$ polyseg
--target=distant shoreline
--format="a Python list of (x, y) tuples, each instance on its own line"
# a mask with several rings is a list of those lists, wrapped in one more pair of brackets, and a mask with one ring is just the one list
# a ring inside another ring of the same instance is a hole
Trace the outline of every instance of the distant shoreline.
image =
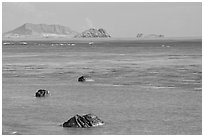
[(192, 41), (201, 41), (202, 43), (202, 38), (200, 37), (167, 37), (163, 38), (2, 38), (2, 41), (60, 41), (67, 41), (90, 42), (90, 41), (97, 42), (106, 42), (123, 41), (127, 41), (144, 42), (161, 42), (159, 41), (172, 42), (170, 41), (174, 42), (177, 41), (175, 42)]

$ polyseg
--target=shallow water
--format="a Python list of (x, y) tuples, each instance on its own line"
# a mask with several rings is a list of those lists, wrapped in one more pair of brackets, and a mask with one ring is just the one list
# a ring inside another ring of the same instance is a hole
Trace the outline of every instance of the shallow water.
[[(118, 134), (122, 135), (127, 134), (146, 134), (150, 135), (157, 134), (202, 134), (202, 46), (201, 42), (158, 42), (151, 43), (126, 42), (106, 42), (96, 43), (92, 46), (82, 42), (76, 42), (76, 46), (50, 46), (51, 42), (31, 42), (26, 45), (4, 45), (2, 49), (2, 70), (2, 96), (2, 126), (3, 134), (25, 134), (29, 135), (38, 134), (53, 134), (57, 135), (64, 134)], [(86, 129), (62, 128), (60, 125), (71, 117), (77, 114), (86, 114), (91, 113), (96, 115), (105, 122), (104, 126)], [(44, 98), (35, 98), (34, 93), (41, 88), (47, 89), (51, 92), (51, 96)], [(94, 80), (84, 83), (77, 82), (77, 78), (82, 75), (89, 75)]]

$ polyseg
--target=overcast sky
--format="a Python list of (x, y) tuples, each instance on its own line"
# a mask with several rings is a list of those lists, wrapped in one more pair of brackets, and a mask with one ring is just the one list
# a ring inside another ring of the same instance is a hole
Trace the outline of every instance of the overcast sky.
[(137, 33), (152, 34), (163, 34), (166, 36), (202, 36), (202, 2), (192, 3), (177, 3), (179, 2), (170, 3), (164, 2), (166, 3), (147, 3), (149, 2), (143, 3), (138, 2), (128, 3), (115, 3), (117, 2), (109, 3), (83, 3), (57, 2), (53, 3), (49, 2), (41, 3), (42, 2), (34, 3), (29, 2), (27, 3), (15, 3), (11, 2), (7, 3), (4, 2), (2, 8), (2, 20), (3, 26), (2, 31), (5, 32), (11, 30), (20, 26), (25, 23), (44, 24), (57, 24), (66, 26), (76, 31), (81, 32), (92, 27), (97, 28), (103, 28), (114, 37), (135, 37)]

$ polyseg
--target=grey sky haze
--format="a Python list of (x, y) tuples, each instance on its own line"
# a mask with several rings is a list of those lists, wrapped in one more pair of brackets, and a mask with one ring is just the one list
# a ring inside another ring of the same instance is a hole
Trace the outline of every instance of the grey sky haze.
[(11, 30), (20, 26), (25, 23), (44, 24), (58, 24), (70, 27), (72, 29), (81, 32), (91, 27), (98, 28), (103, 28), (114, 37), (135, 37), (138, 33), (153, 34), (163, 34), (166, 36), (180, 37), (185, 36), (202, 36), (202, 3), (198, 2), (192, 3), (193, 2), (180, 3), (176, 2), (166, 3), (168, 2), (163, 3), (153, 2), (151, 3), (147, 2), (143, 3), (139, 2), (128, 3), (122, 2), (105, 2), (90, 3), (86, 2), (85, 3), (57, 2), (43, 2), (45, 3), (37, 2), (33, 3), (29, 2), (25, 3), (4, 2), (2, 5), (2, 31), (5, 32)]

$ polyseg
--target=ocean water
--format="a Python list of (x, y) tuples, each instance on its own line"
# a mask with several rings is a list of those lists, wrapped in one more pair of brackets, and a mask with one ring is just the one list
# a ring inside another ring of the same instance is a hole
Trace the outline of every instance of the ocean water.
[[(106, 134), (113, 135), (129, 135), (133, 134), (138, 135), (152, 135), (156, 134), (163, 135), (167, 135), (180, 134), (184, 135), (191, 134), (202, 134), (202, 45), (201, 41), (163, 41), (151, 42), (145, 41), (141, 42), (135, 41), (108, 41), (96, 42), (92, 45), (82, 41), (74, 41), (75, 45), (67, 45), (68, 41), (28, 41), (26, 45), (18, 45), (18, 41), (11, 45), (3, 45), (2, 52), (2, 134), (43, 135), (60, 135), (64, 134), (87, 135), (91, 134), (96, 135)], [(96, 115), (105, 122), (104, 126), (92, 128), (64, 128), (60, 125), (76, 114), (81, 115), (91, 113)], [(34, 98), (35, 92), (41, 88), (50, 90), (51, 96), (44, 98)], [(83, 75), (89, 75), (93, 80), (83, 83), (77, 82), (78, 77)]]

